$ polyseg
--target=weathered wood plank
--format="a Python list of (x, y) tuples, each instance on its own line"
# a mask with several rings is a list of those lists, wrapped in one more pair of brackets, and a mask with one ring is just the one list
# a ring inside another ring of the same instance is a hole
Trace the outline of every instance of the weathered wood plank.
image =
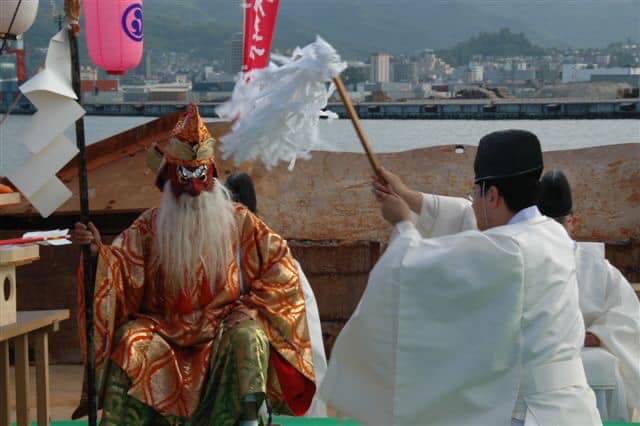
[(10, 418), (10, 395), (9, 376), (10, 372), (9, 357), (9, 340), (0, 341), (0, 426), (9, 426)]
[(49, 407), (50, 403), (49, 382), (49, 368), (48, 345), (48, 333), (45, 329), (35, 333), (34, 338), (35, 360), (36, 385), (37, 415), (38, 425), (43, 425), (45, 426), (49, 424)]
[(44, 311), (18, 311), (17, 316), (17, 320), (15, 324), (7, 325), (0, 328), (0, 341), (2, 341), (16, 337), (17, 338), (30, 332), (46, 327), (53, 326), (57, 327), (58, 322), (69, 318), (69, 310), (46, 310)]
[(29, 369), (28, 346), (28, 334), (22, 334), (12, 339), (14, 346), (15, 359), (16, 413), (17, 426), (27, 426), (29, 422), (28, 391), (29, 383)]

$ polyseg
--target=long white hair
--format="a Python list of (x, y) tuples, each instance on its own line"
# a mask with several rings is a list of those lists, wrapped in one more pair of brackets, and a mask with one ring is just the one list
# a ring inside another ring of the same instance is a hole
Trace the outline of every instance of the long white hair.
[(170, 181), (165, 184), (161, 203), (157, 216), (154, 240), (157, 255), (156, 264), (164, 272), (166, 289), (175, 293), (179, 290), (193, 291), (198, 280), (203, 277), (199, 273), (204, 272), (209, 279), (212, 292), (218, 279), (224, 277), (226, 269), (233, 256), (233, 244), (237, 236), (234, 209), (229, 192), (218, 179), (215, 179), (213, 189), (193, 197), (185, 193), (176, 199), (171, 190)]

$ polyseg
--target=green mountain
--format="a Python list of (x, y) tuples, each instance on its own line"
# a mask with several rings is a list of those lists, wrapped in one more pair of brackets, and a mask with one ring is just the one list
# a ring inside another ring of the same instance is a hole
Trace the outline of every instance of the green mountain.
[[(640, 0), (501, 0), (281, 0), (273, 49), (288, 49), (311, 42), (317, 33), (334, 45), (344, 56), (366, 58), (371, 52), (382, 51), (410, 54), (425, 48), (449, 48), (480, 33), (495, 33), (501, 28), (510, 28), (515, 34), (524, 33), (534, 44), (546, 47), (603, 47), (611, 42), (629, 38), (640, 41)], [(240, 0), (146, 0), (144, 4), (145, 34), (145, 47), (158, 51), (177, 51), (188, 52), (210, 59), (223, 59), (232, 33), (242, 30)], [(42, 1), (35, 26), (27, 33), (27, 46), (33, 52), (46, 46), (49, 38), (56, 32), (49, 3)]]
[(532, 44), (528, 38), (522, 33), (518, 34), (512, 33), (508, 28), (504, 28), (499, 31), (494, 33), (481, 33), (477, 36), (473, 37), (468, 40), (457, 44), (452, 49), (445, 49), (437, 51), (438, 55), (446, 62), (454, 66), (458, 66), (468, 63), (473, 55), (480, 54), (486, 56), (515, 56), (519, 55), (532, 56), (538, 56), (545, 53), (545, 49), (539, 47)]

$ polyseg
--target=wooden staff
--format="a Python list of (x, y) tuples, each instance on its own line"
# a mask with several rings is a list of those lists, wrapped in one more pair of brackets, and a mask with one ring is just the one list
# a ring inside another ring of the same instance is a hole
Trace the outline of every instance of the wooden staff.
[(371, 166), (376, 174), (382, 179), (380, 171), (380, 165), (370, 145), (367, 137), (363, 130), (358, 116), (354, 108), (350, 98), (341, 79), (340, 75), (333, 78), (333, 80), (346, 108), (348, 115), (352, 122), (356, 132), (366, 153)]
[[(85, 371), (88, 403), (88, 426), (95, 426), (97, 422), (97, 401), (95, 367), (94, 328), (93, 300), (94, 294), (94, 273), (90, 245), (82, 246), (84, 281), (85, 319), (86, 347), (86, 367)], [(77, 98), (77, 102), (82, 106), (82, 95), (79, 56), (78, 39), (80, 29), (78, 22), (80, 15), (80, 0), (65, 0), (64, 7), (68, 25), (68, 33), (70, 45), (72, 86)], [(78, 156), (79, 178), (80, 221), (85, 224), (89, 224), (89, 203), (87, 173), (85, 149), (85, 132), (83, 116), (75, 122), (76, 141), (79, 152)]]

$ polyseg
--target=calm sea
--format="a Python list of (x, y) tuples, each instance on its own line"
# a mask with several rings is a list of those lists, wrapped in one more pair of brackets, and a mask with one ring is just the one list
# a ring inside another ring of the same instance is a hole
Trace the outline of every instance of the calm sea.
[[(545, 121), (533, 120), (502, 121), (452, 120), (363, 120), (363, 126), (376, 152), (395, 152), (441, 145), (461, 144), (476, 145), (479, 139), (485, 134), (495, 130), (513, 128), (526, 129), (538, 134), (544, 151), (571, 149), (625, 143), (640, 143), (640, 120), (549, 120)], [(9, 168), (24, 161), (28, 154), (26, 148), (21, 144), (20, 135), (30, 116), (10, 116), (0, 127), (0, 175)], [(363, 152), (350, 121), (344, 120), (334, 120), (320, 122), (320, 143), (317, 150), (343, 152)], [(88, 143), (92, 143), (153, 119), (149, 117), (106, 117), (90, 116), (85, 118), (85, 125)], [(73, 141), (73, 127), (67, 130), (67, 136)]]

